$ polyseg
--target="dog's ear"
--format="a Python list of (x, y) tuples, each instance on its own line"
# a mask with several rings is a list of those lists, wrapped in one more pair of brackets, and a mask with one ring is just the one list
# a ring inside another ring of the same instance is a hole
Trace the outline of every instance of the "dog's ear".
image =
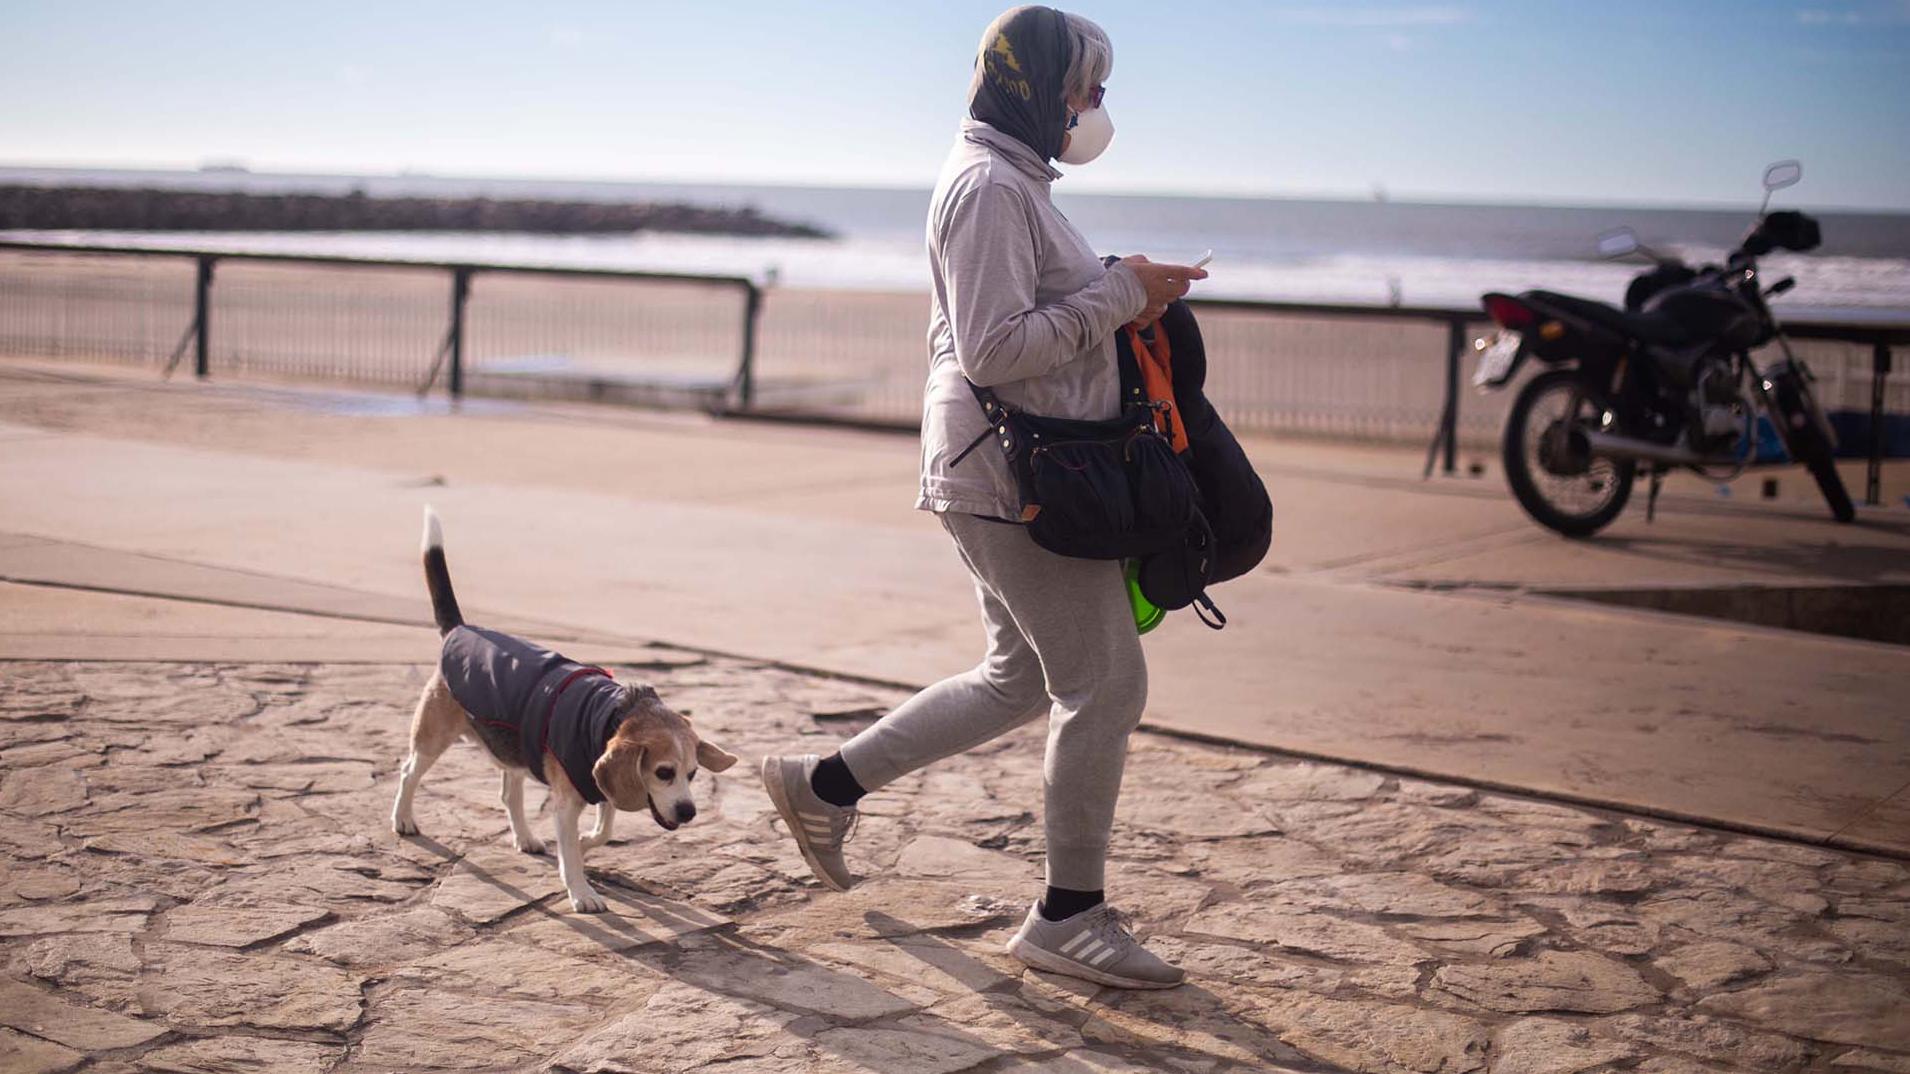
[(714, 772), (722, 772), (735, 765), (739, 758), (706, 741), (699, 739), (696, 748), (696, 757), (700, 766)]
[[(620, 809), (627, 811), (641, 807), (649, 798), (648, 786), (643, 774), (647, 760), (647, 748), (638, 744), (620, 747), (613, 743), (612, 747), (604, 752), (592, 766), (592, 777), (599, 789)], [(625, 760), (634, 753), (634, 764)]]

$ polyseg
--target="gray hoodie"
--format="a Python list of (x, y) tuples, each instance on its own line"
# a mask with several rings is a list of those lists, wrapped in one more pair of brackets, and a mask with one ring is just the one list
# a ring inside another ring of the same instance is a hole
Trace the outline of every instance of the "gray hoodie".
[(1020, 509), (1018, 490), (998, 447), (986, 441), (954, 468), (948, 464), (986, 428), (982, 412), (964, 378), (995, 390), (1007, 405), (1046, 416), (1102, 420), (1118, 417), (1119, 403), (1113, 332), (1142, 312), (1147, 297), (1138, 276), (1126, 266), (1105, 267), (1091, 246), (1051, 202), (1051, 182), (1060, 175), (1022, 142), (970, 118), (946, 162), (932, 197), (927, 223), (932, 289), (928, 375), (922, 426), (922, 476), (917, 508), (1016, 520)]

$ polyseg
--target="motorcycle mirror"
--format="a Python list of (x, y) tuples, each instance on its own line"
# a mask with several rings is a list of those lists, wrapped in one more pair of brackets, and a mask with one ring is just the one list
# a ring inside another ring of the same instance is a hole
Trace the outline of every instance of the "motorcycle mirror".
[(1801, 162), (1796, 160), (1786, 160), (1773, 163), (1767, 167), (1763, 176), (1763, 187), (1767, 192), (1785, 188), (1797, 184), (1801, 179), (1802, 169)]
[(1642, 248), (1637, 236), (1631, 227), (1621, 227), (1598, 234), (1596, 240), (1596, 247), (1599, 254), (1608, 258), (1615, 258), (1638, 252)]

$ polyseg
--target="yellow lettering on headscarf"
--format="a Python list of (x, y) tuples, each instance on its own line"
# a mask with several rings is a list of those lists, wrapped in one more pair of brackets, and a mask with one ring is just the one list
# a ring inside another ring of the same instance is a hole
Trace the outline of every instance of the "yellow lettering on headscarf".
[(986, 72), (996, 85), (1005, 91), (1017, 94), (1024, 100), (1032, 99), (1032, 84), (1023, 74), (1021, 66), (1006, 35), (998, 32), (984, 53), (983, 60)]

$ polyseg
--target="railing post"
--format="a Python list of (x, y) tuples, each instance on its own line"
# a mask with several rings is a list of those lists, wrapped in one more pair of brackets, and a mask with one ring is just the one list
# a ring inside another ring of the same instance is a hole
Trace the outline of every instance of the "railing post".
[(195, 363), (195, 376), (200, 379), (209, 377), (209, 299), (216, 258), (202, 255), (197, 258), (197, 268), (195, 304), (195, 332), (196, 340)]
[(1448, 347), (1445, 374), (1444, 399), (1438, 426), (1427, 452), (1421, 480), (1431, 477), (1436, 457), (1443, 454), (1443, 473), (1450, 475), (1456, 472), (1456, 440), (1459, 370), (1467, 322), (1463, 316), (1454, 315), (1448, 319)]
[(464, 365), (464, 333), (466, 308), (470, 291), (471, 269), (465, 265), (453, 269), (452, 322), (450, 328), (450, 363), (448, 375), (448, 388), (451, 399), (460, 399), (463, 393)]
[(1456, 450), (1459, 395), (1460, 364), (1465, 345), (1466, 321), (1456, 317), (1449, 322), (1449, 332), (1446, 377), (1447, 406), (1444, 429), (1443, 470), (1448, 476), (1456, 473)]
[(761, 302), (761, 289), (754, 281), (745, 281), (745, 306), (743, 314), (741, 352), (736, 382), (737, 409), (747, 411), (752, 405), (754, 394), (754, 369), (758, 324)]
[(1865, 504), (1876, 507), (1881, 501), (1880, 482), (1883, 459), (1885, 451), (1884, 400), (1886, 378), (1892, 368), (1892, 352), (1888, 343), (1876, 342), (1873, 352), (1873, 373), (1870, 414), (1870, 439)]

